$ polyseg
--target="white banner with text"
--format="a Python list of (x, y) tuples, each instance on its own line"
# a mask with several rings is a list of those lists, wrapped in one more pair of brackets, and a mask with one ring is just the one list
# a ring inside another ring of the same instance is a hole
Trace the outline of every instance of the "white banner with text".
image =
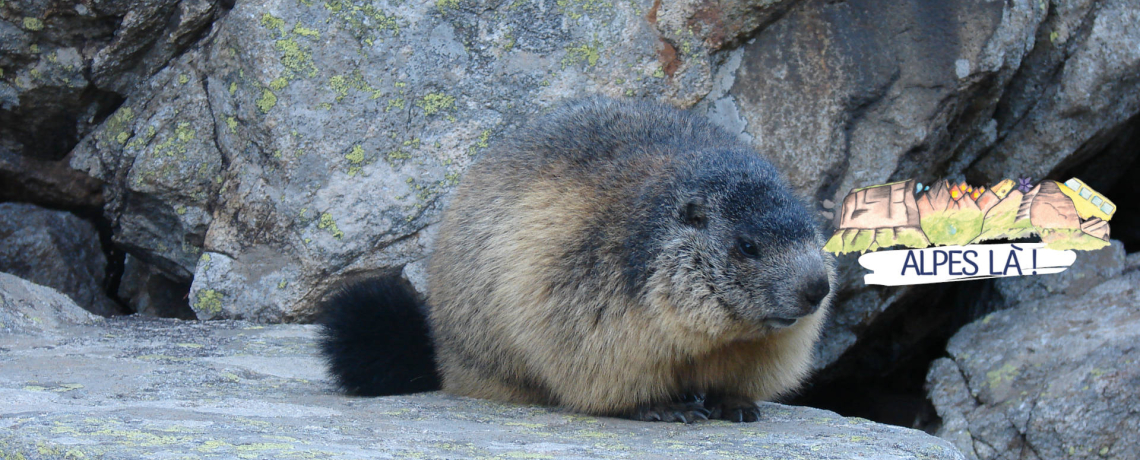
[(1028, 243), (1024, 244), (979, 244), (963, 246), (947, 246), (918, 249), (880, 251), (863, 254), (858, 260), (861, 266), (873, 272), (865, 276), (865, 284), (870, 285), (898, 286), (1001, 277), (1049, 274), (1062, 272), (1074, 263), (1076, 256), (1075, 251), (1047, 249), (1045, 243)]

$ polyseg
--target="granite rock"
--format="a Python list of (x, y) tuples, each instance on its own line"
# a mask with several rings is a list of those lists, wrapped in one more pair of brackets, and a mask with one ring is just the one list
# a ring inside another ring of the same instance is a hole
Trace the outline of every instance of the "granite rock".
[(0, 335), (0, 447), (7, 456), (30, 459), (82, 458), (131, 459), (153, 454), (207, 458), (567, 458), (598, 459), (647, 457), (869, 459), (962, 459), (961, 454), (948, 442), (915, 430), (842, 417), (824, 410), (762, 403), (762, 421), (754, 423), (700, 422), (688, 425), (590, 417), (542, 407), (504, 404), (434, 393), (378, 398), (347, 397), (334, 391), (316, 354), (314, 325), (260, 325), (238, 321), (189, 322), (132, 316), (109, 319), (95, 325), (69, 327), (62, 334), (36, 337)]
[(1134, 269), (1083, 289), (1062, 290), (1038, 300), (1028, 300), (1011, 309), (996, 312), (961, 329), (946, 346), (950, 356), (933, 362), (927, 378), (929, 394), (943, 422), (938, 435), (953, 442), (968, 458), (984, 460), (997, 459), (1132, 459), (1140, 449), (1140, 393), (1135, 392), (1140, 383), (1140, 291), (1140, 272)]
[(92, 224), (64, 211), (54, 211), (23, 203), (0, 203), (0, 270), (55, 289), (67, 295), (82, 307), (94, 313), (106, 316), (121, 313), (121, 308), (107, 296), (104, 286), (106, 277), (107, 263), (97, 231)]

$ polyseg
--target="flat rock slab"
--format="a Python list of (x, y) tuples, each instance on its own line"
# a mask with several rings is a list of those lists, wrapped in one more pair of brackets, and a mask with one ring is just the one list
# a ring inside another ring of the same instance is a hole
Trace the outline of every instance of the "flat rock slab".
[(697, 455), (704, 458), (920, 459), (957, 459), (963, 457), (950, 443), (915, 430), (879, 424), (811, 408), (764, 404), (761, 423), (703, 422), (689, 425), (639, 422), (582, 416), (548, 408), (502, 404), (435, 393), (383, 398), (353, 398), (337, 393), (325, 376), (315, 348), (316, 326), (299, 325), (260, 326), (241, 322), (186, 322), (129, 317), (64, 328), (49, 335), (0, 334), (0, 458), (275, 458), (679, 458)]

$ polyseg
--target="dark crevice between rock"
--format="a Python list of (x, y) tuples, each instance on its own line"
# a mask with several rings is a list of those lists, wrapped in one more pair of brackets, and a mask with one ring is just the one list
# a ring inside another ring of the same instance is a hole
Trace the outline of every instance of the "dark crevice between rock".
[(991, 280), (974, 280), (915, 288), (880, 315), (871, 326), (860, 334), (860, 339), (834, 364), (815, 375), (791, 403), (828, 409), (846, 416), (856, 416), (879, 422), (920, 429), (933, 432), (941, 422), (927, 396), (924, 386), (930, 363), (944, 355), (947, 342), (959, 328), (1006, 305)]
[(1140, 114), (1135, 114), (1127, 121), (1090, 139), (1075, 153), (1053, 168), (1047, 178), (1062, 182), (1073, 177), (1079, 178), (1089, 186), (1102, 194), (1118, 207), (1110, 222), (1110, 237), (1123, 241), (1127, 253), (1140, 251)]
[(127, 315), (133, 312), (117, 294), (123, 266), (124, 253), (116, 248), (111, 240), (111, 223), (104, 217), (101, 207), (85, 206), (72, 206), (24, 200), (12, 200), (0, 195), (0, 202), (22, 202), (35, 205), (45, 209), (68, 212), (91, 223), (96, 229), (98, 233), (101, 249), (107, 262), (102, 290), (118, 309), (110, 313), (112, 316)]
[(120, 282), (121, 284), (126, 253), (115, 246), (112, 240), (112, 224), (104, 215), (101, 208), (94, 209), (90, 208), (69, 211), (81, 218), (90, 222), (94, 225), (99, 235), (99, 239), (102, 250), (107, 261), (103, 288), (106, 295), (121, 309), (116, 315), (125, 315), (133, 313), (132, 309), (128, 306), (125, 300), (118, 296)]
[(58, 161), (64, 158), (84, 136), (123, 103), (124, 98), (116, 93), (99, 90), (89, 85), (77, 95), (51, 94), (51, 89), (32, 91), (20, 97), (27, 107), (21, 107), (14, 111), (0, 110), (0, 135), (17, 143), (22, 147), (18, 154), (45, 161)]

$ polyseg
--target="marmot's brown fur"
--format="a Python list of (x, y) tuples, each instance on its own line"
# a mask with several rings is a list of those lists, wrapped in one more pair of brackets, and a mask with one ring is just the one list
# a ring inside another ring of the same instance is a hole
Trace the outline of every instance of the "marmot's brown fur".
[[(770, 164), (744, 144), (700, 118), (659, 105), (592, 99), (561, 108), (488, 152), (470, 168), (445, 213), (429, 266), (428, 325), (434, 346), (436, 366), (444, 391), (474, 397), (560, 406), (590, 414), (624, 416), (646, 420), (688, 420), (710, 416), (748, 422), (759, 417), (754, 401), (772, 398), (797, 387), (809, 369), (813, 346), (832, 294), (835, 274), (810, 214)], [(357, 361), (336, 361), (347, 354), (384, 354), (392, 350), (349, 351), (337, 339), (348, 326), (330, 322), (324, 347), (341, 385), (354, 392), (370, 394), (399, 392), (395, 385), (386, 390), (347, 369), (362, 367)], [(342, 293), (326, 310), (342, 308), (352, 295)]]

